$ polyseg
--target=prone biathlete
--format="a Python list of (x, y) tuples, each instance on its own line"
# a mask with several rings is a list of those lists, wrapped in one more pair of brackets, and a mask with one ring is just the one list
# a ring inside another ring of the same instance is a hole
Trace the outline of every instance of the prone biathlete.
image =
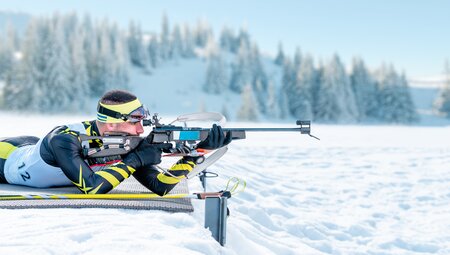
[[(33, 136), (23, 136), (0, 139), (0, 183), (5, 183), (40, 188), (58, 187), (74, 185), (85, 194), (99, 194), (109, 192), (132, 174), (144, 187), (161, 196), (171, 191), (195, 166), (195, 159), (187, 156), (181, 158), (169, 169), (168, 173), (160, 172), (155, 166), (161, 162), (162, 151), (169, 149), (170, 144), (151, 144), (145, 139), (133, 150), (125, 155), (117, 155), (100, 158), (88, 158), (83, 155), (83, 148), (100, 148), (103, 143), (99, 140), (81, 141), (80, 134), (91, 136), (102, 136), (109, 133), (125, 133), (129, 135), (139, 135), (144, 133), (142, 121), (148, 116), (148, 112), (136, 96), (126, 91), (118, 90), (113, 90), (104, 94), (99, 101), (97, 109), (97, 119), (74, 124), (58, 126), (41, 139)], [(224, 135), (220, 126), (214, 126), (206, 139), (198, 144), (198, 148), (210, 149), (216, 149), (231, 143), (231, 134)]]

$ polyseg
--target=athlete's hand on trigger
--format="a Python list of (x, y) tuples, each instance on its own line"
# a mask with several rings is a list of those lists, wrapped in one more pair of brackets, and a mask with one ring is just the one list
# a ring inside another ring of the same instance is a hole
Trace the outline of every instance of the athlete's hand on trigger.
[(161, 154), (163, 151), (172, 147), (171, 143), (161, 143), (155, 144), (149, 143), (147, 139), (144, 139), (139, 145), (136, 149), (129, 153), (125, 156), (123, 162), (128, 165), (136, 169), (138, 168), (161, 163)]

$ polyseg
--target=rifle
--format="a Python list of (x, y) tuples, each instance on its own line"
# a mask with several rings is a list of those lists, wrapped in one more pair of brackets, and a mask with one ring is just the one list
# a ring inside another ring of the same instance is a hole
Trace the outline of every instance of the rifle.
[[(84, 142), (95, 140), (100, 140), (103, 145), (99, 148), (83, 148), (83, 154), (89, 158), (96, 158), (127, 154), (138, 146), (142, 139), (146, 139), (151, 143), (157, 144), (162, 143), (173, 143), (173, 150), (166, 156), (192, 156), (197, 157), (205, 154), (202, 150), (194, 148), (197, 143), (205, 139), (208, 135), (210, 128), (193, 127), (187, 127), (186, 123), (192, 121), (199, 121), (207, 119), (222, 122), (226, 121), (224, 116), (218, 113), (201, 113), (182, 115), (172, 122), (166, 125), (161, 123), (156, 112), (151, 119), (143, 119), (143, 126), (154, 127), (147, 137), (135, 136), (131, 136), (124, 133), (111, 133), (104, 136), (89, 136), (80, 134), (80, 139)], [(311, 121), (303, 120), (296, 120), (296, 127), (290, 128), (223, 128), (223, 132), (231, 132), (232, 140), (246, 139), (246, 132), (300, 132), (300, 134), (305, 134), (316, 139), (321, 140), (311, 134)], [(177, 148), (188, 148), (190, 153), (178, 153)], [(176, 122), (181, 122), (185, 125), (172, 125)]]
[[(194, 177), (214, 163), (224, 155), (227, 151), (229, 147), (225, 146), (214, 151), (205, 158), (205, 155), (212, 152), (196, 148), (197, 143), (205, 139), (210, 132), (210, 128), (192, 127), (187, 126), (187, 122), (207, 120), (218, 122), (220, 126), (226, 121), (224, 115), (217, 113), (198, 113), (179, 116), (176, 120), (166, 125), (161, 123), (156, 112), (151, 119), (143, 119), (143, 125), (154, 127), (147, 137), (135, 136), (131, 136), (124, 133), (111, 133), (104, 136), (89, 136), (81, 134), (79, 136), (82, 142), (84, 156), (88, 158), (94, 158), (98, 161), (110, 161), (113, 159), (117, 159), (118, 155), (123, 155), (128, 153), (137, 147), (143, 139), (147, 139), (150, 143), (159, 144), (164, 144), (171, 143), (173, 148), (168, 151), (164, 151), (166, 156), (187, 156), (192, 157), (196, 164), (194, 168), (189, 174), (185, 176), (188, 179)], [(223, 132), (231, 132), (231, 136), (233, 140), (246, 139), (246, 132), (298, 132), (320, 140), (311, 134), (311, 121), (296, 120), (297, 127), (289, 128), (223, 128)], [(93, 140), (99, 140), (102, 145), (100, 148), (90, 148), (86, 145)], [(158, 166), (154, 166), (171, 177), (173, 175), (167, 170)], [(176, 122), (180, 122), (185, 124), (182, 126), (172, 124)]]
[[(143, 125), (146, 126), (154, 126), (153, 130), (149, 136), (150, 142), (154, 143), (173, 142), (191, 142), (200, 141), (206, 139), (211, 128), (188, 127), (176, 126), (171, 124), (167, 125), (161, 124), (157, 114), (154, 114), (151, 120), (144, 120)], [(296, 125), (299, 127), (291, 128), (223, 128), (224, 133), (231, 132), (232, 140), (242, 139), (246, 139), (246, 132), (299, 132), (302, 134), (306, 134), (312, 137), (320, 140), (320, 139), (310, 134), (311, 128), (311, 122), (307, 121), (297, 120)]]

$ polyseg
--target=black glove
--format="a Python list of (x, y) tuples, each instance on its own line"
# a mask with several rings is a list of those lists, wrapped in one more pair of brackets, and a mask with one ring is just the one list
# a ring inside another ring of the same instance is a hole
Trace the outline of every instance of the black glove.
[(221, 127), (215, 124), (214, 124), (211, 129), (206, 139), (197, 144), (197, 148), (206, 149), (210, 150), (217, 149), (226, 145), (230, 143), (232, 140), (231, 132), (229, 130), (226, 135), (226, 137)]
[(173, 146), (171, 144), (163, 143), (153, 144), (149, 143), (147, 139), (144, 139), (138, 146), (138, 147), (129, 153), (124, 157), (123, 162), (127, 165), (132, 167), (136, 169), (146, 166), (151, 165), (155, 165), (161, 163), (161, 155), (162, 151), (168, 148), (170, 148)]

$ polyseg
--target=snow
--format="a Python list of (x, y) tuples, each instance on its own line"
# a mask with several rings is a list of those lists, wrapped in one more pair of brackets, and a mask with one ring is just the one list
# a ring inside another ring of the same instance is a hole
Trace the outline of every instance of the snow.
[[(229, 152), (209, 170), (221, 174), (218, 178), (208, 179), (208, 191), (222, 190), (230, 177), (239, 177), (248, 182), (246, 190), (232, 197), (228, 203), (231, 215), (228, 219), (226, 247), (222, 247), (211, 237), (209, 231), (203, 228), (203, 202), (193, 201), (195, 212), (190, 214), (118, 209), (52, 209), (0, 210), (2, 237), (0, 241), (0, 254), (147, 254), (151, 252), (159, 254), (431, 254), (450, 254), (450, 206), (450, 178), (447, 173), (450, 162), (450, 125), (430, 126), (387, 126), (318, 125), (312, 124), (312, 133), (319, 137), (320, 141), (295, 133), (250, 133), (246, 140), (234, 141), (230, 146)], [(0, 113), (2, 119), (1, 136), (11, 136), (28, 134), (42, 136), (55, 125), (91, 119), (87, 116), (28, 116), (20, 114)], [(259, 123), (228, 123), (230, 127), (247, 126), (292, 127), (288, 124)], [(202, 191), (198, 178), (189, 181), (191, 192)]]
[(444, 86), (446, 80), (446, 76), (445, 74), (441, 74), (439, 75), (420, 77), (410, 77), (408, 80), (411, 86), (415, 87), (430, 88), (440, 88)]

